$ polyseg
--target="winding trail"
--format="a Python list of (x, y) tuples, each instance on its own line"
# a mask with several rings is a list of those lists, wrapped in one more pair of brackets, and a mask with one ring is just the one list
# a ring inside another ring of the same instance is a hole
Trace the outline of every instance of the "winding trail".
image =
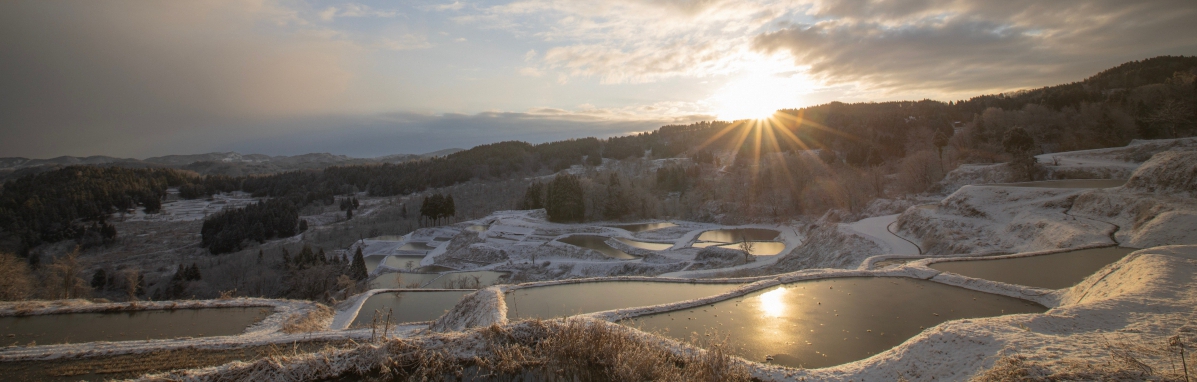
[(899, 214), (881, 216), (863, 219), (854, 223), (847, 224), (848, 228), (871, 239), (887, 251), (886, 254), (914, 255), (921, 255), (921, 250), (918, 246), (906, 239), (898, 236), (888, 230), (888, 226), (895, 222)]

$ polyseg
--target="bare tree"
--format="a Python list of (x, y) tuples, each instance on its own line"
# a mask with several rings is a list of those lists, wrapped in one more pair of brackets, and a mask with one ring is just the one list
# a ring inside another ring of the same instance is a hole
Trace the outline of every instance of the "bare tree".
[(47, 287), (47, 293), (53, 298), (67, 299), (85, 297), (90, 293), (90, 288), (87, 282), (83, 277), (83, 267), (78, 260), (80, 249), (77, 245), (73, 250), (65, 255), (55, 258), (48, 268)]
[(28, 298), (32, 291), (33, 280), (26, 262), (14, 255), (6, 253), (0, 253), (0, 301), (7, 301), (22, 300)]

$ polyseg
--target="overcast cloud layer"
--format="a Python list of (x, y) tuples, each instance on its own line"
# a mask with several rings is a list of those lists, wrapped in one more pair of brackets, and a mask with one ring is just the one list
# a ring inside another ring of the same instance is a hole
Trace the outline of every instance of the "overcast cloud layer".
[(11, 1), (0, 3), (0, 156), (107, 155), (137, 157), (233, 150), (269, 154), (324, 152), (362, 156), (423, 152), (514, 139), (538, 142), (582, 136), (608, 136), (721, 116), (720, 95), (752, 76), (776, 79), (795, 89), (792, 108), (827, 102), (932, 98), (944, 100), (1079, 80), (1122, 62), (1159, 55), (1197, 55), (1197, 3), (1190, 0), (1124, 1), (1052, 1), (910, 0), (882, 1), (662, 0), (462, 2), (151, 1)]

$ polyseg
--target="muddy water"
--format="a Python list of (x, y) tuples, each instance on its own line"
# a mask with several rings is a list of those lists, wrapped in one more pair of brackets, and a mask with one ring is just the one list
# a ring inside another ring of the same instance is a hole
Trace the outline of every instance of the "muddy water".
[(1068, 180), (1057, 180), (1028, 182), (995, 184), (989, 184), (984, 186), (1024, 187), (1045, 188), (1110, 188), (1123, 186), (1128, 181), (1125, 179), (1072, 179)]
[(373, 272), (386, 256), (378, 255), (373, 256), (365, 256), (364, 259), (368, 272)]
[(638, 248), (657, 251), (664, 250), (671, 248), (674, 244), (664, 243), (657, 243), (640, 241), (624, 238), (618, 238), (614, 239), (617, 240), (628, 245)]
[(484, 225), (471, 225), (466, 228), (466, 230), (474, 232), (484, 232), (486, 231), (488, 227)]
[(612, 247), (606, 244), (607, 237), (591, 235), (572, 235), (567, 237), (558, 240), (558, 241), (569, 244), (581, 247), (595, 250), (611, 258), (620, 259), (635, 259), (635, 257), (622, 251)]
[(385, 264), (390, 267), (398, 269), (414, 269), (420, 267), (421, 262), (425, 256), (423, 255), (392, 255), (387, 259)]
[(700, 284), (653, 282), (594, 282), (590, 283), (570, 284), (520, 289), (507, 293), (505, 300), (508, 307), (508, 319), (545, 318), (552, 318), (624, 308), (648, 306), (706, 297), (723, 293), (738, 288), (740, 284)]
[(420, 288), (442, 275), (438, 273), (416, 273), (396, 272), (383, 274), (379, 276), (370, 282), (370, 289), (386, 289), (409, 288)]
[(381, 316), (385, 316), (389, 308), (391, 313), (391, 322), (398, 323), (428, 321), (435, 320), (451, 308), (465, 295), (473, 291), (411, 291), (407, 292), (381, 293), (372, 296), (365, 302), (350, 327), (369, 327), (374, 316), (374, 311), (379, 311)]
[[(752, 247), (750, 253), (754, 255), (775, 255), (781, 252), (785, 247), (785, 243), (773, 241), (756, 241), (752, 243)], [(697, 248), (718, 247), (727, 249), (738, 250), (742, 250), (739, 243), (728, 244), (721, 242), (695, 242), (690, 247)]]
[[(751, 242), (752, 246), (749, 253), (753, 255), (761, 256), (778, 255), (785, 247), (785, 243), (779, 242), (768, 241), (766, 242)], [(741, 246), (737, 243), (718, 246), (721, 248), (740, 250)]]
[(462, 272), (446, 273), (441, 276), (425, 287), (431, 289), (483, 288), (502, 283), (500, 279), (508, 274), (506, 272), (484, 271), (475, 271), (471, 272)]
[(706, 306), (627, 320), (624, 324), (683, 341), (691, 341), (697, 336), (696, 346), (704, 346), (712, 339), (725, 338), (732, 354), (760, 362), (766, 362), (766, 355), (774, 358), (769, 362), (793, 367), (816, 368), (832, 366), (863, 359), (896, 346), (925, 329), (949, 320), (1047, 311), (1043, 307), (1027, 301), (910, 278), (873, 278), (862, 277), (818, 280), (787, 284)]
[(628, 224), (622, 225), (611, 225), (610, 227), (622, 229), (633, 233), (642, 232), (665, 228), (674, 227), (678, 225), (668, 222), (661, 222), (659, 223)]
[(710, 241), (726, 243), (740, 242), (745, 240), (750, 241), (770, 241), (776, 239), (779, 235), (778, 231), (769, 229), (748, 228), (732, 229), (711, 230), (703, 232), (696, 240), (703, 241)]
[(1050, 289), (1058, 289), (1070, 287), (1107, 265), (1121, 259), (1137, 249), (1117, 247), (1088, 249), (1045, 255), (1006, 259), (958, 261), (935, 263), (929, 266), (934, 269), (987, 280)]
[(239, 335), (249, 326), (265, 318), (273, 312), (273, 308), (263, 307), (221, 308), (156, 310), (110, 313), (80, 313), (14, 317), (0, 317), (0, 342), (5, 345), (16, 344), (26, 345), (34, 341), (39, 345), (101, 341), (120, 341)]
[(415, 251), (429, 251), (435, 249), (435, 246), (431, 246), (424, 242), (408, 242), (396, 250)]

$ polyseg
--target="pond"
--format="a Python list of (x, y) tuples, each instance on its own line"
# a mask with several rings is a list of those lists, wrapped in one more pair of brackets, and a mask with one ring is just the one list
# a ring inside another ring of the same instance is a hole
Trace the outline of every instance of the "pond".
[(1125, 179), (1071, 179), (1067, 180), (1056, 180), (1042, 181), (995, 184), (987, 184), (982, 186), (1024, 187), (1043, 188), (1110, 188), (1123, 186), (1128, 181)]
[(215, 308), (159, 310), (101, 313), (77, 313), (11, 317), (0, 317), (0, 343), (25, 345), (35, 341), (39, 345), (101, 341), (121, 341), (240, 335), (248, 327), (273, 313), (273, 307), (239, 307), (235, 308)]
[(382, 235), (367, 239), (367, 240), (380, 241), (401, 241), (405, 239), (405, 235)]
[(564, 243), (595, 250), (611, 258), (618, 259), (635, 259), (636, 257), (613, 247), (605, 243), (608, 237), (591, 235), (572, 235), (556, 240)]
[(369, 327), (374, 317), (375, 311), (380, 312), (380, 316), (384, 317), (390, 308), (392, 323), (418, 322), (436, 320), (448, 310), (452, 309), (461, 298), (472, 291), (409, 291), (405, 292), (397, 292), (379, 293), (372, 296), (363, 304), (356, 318), (350, 326), (352, 328)]
[[(749, 254), (760, 256), (777, 255), (785, 248), (785, 243), (773, 241), (751, 241), (752, 245)], [(717, 247), (734, 250), (742, 250), (739, 243), (728, 244), (723, 242), (695, 242), (690, 247), (697, 248)]]
[(501, 283), (500, 279), (508, 274), (507, 272), (485, 271), (474, 271), (470, 272), (462, 272), (446, 273), (429, 284), (424, 288), (433, 289), (478, 289), (483, 288)]
[(635, 282), (614, 281), (556, 285), (518, 289), (507, 293), (505, 300), (508, 307), (508, 319), (552, 318), (617, 309), (656, 305), (700, 298), (716, 295), (738, 288), (741, 284), (701, 284), (658, 282)]
[(610, 227), (621, 229), (635, 233), (648, 231), (678, 226), (676, 224), (669, 222), (659, 222), (657, 223), (627, 224), (617, 225), (610, 225)]
[(426, 255), (392, 255), (386, 260), (385, 264), (390, 267), (397, 269), (415, 269), (420, 267), (421, 262)]
[(671, 243), (657, 243), (640, 241), (624, 238), (616, 238), (616, 240), (633, 247), (649, 250), (659, 251), (662, 250), (666, 250), (672, 247), (674, 245)]
[(1053, 254), (1005, 259), (988, 259), (932, 263), (930, 267), (934, 269), (981, 279), (1048, 289), (1058, 289), (1070, 287), (1109, 264), (1118, 261), (1136, 249), (1117, 247), (1098, 248), (1078, 250)]
[(769, 229), (749, 228), (740, 228), (736, 229), (729, 229), (711, 230), (703, 232), (697, 239), (699, 241), (710, 241), (726, 243), (733, 243), (743, 241), (770, 241), (776, 239), (779, 235), (778, 231)]
[(486, 231), (488, 227), (484, 225), (473, 225), (466, 227), (466, 230), (474, 232), (484, 232)]
[(408, 242), (396, 250), (405, 251), (428, 251), (433, 250), (437, 247), (428, 245), (428, 243), (424, 242)]
[(364, 259), (368, 272), (373, 272), (386, 256), (380, 255), (374, 255), (372, 256), (365, 256)]
[(752, 293), (741, 297), (699, 307), (625, 320), (620, 323), (682, 341), (698, 340), (700, 346), (709, 339), (726, 340), (731, 354), (759, 362), (766, 362), (766, 356), (772, 357), (772, 363), (793, 367), (816, 368), (832, 366), (863, 359), (894, 347), (925, 329), (949, 320), (1047, 311), (1045, 307), (1026, 301), (917, 279), (893, 277), (855, 277), (797, 282)]
[(410, 288), (420, 288), (442, 275), (438, 273), (417, 273), (395, 272), (380, 275), (370, 282), (370, 289), (387, 289)]

